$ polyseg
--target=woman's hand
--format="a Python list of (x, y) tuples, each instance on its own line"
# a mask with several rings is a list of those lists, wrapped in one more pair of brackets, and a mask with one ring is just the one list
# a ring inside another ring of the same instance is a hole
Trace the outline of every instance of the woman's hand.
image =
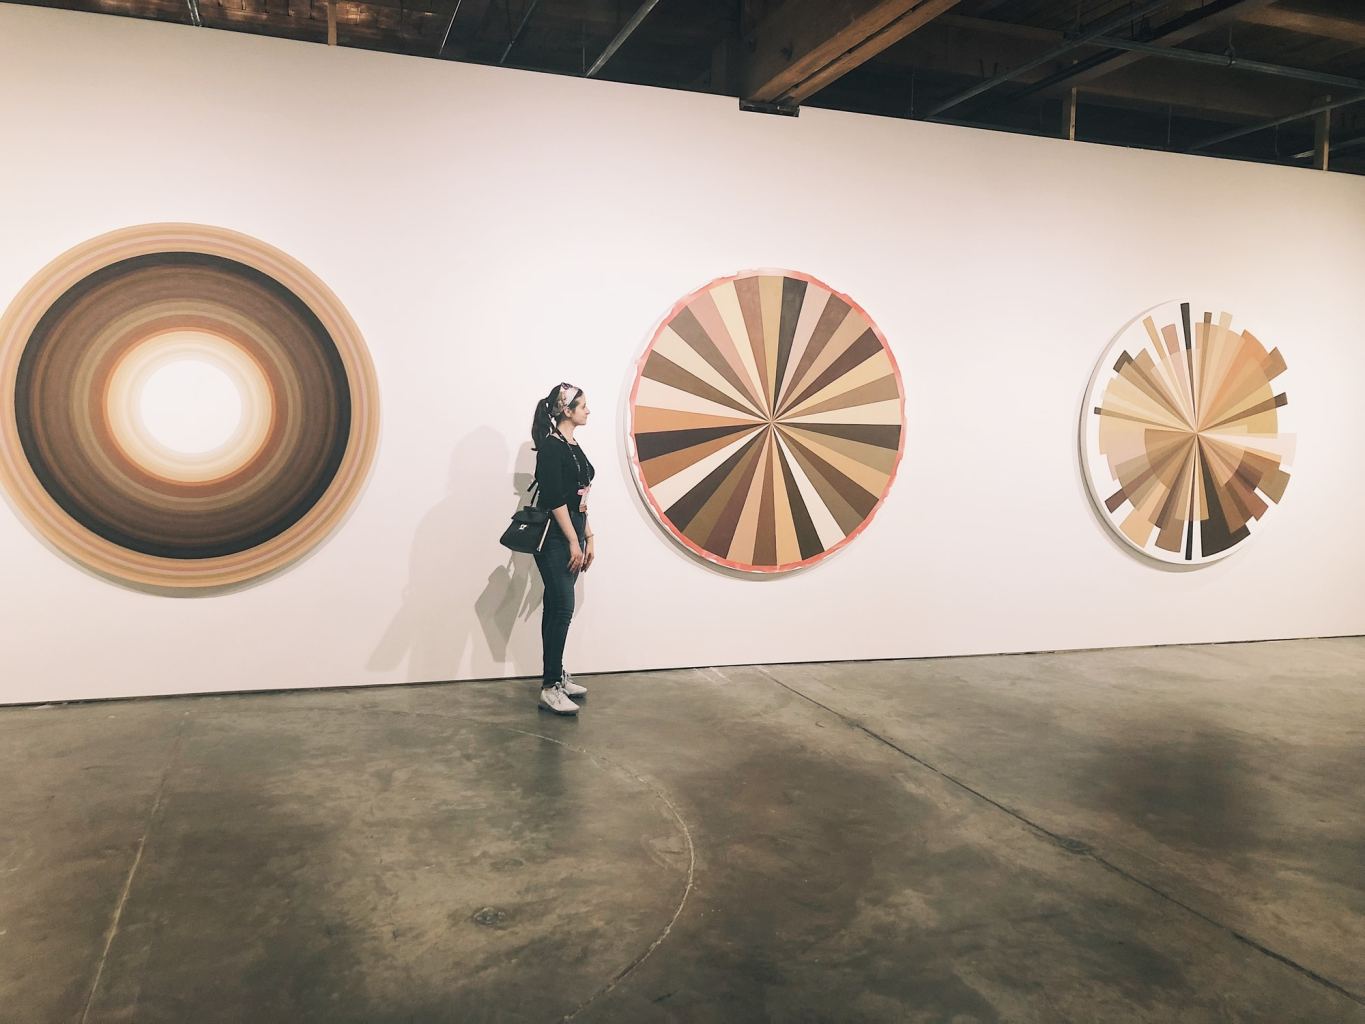
[(589, 569), (595, 560), (595, 549), (594, 538), (590, 536), (586, 540), (586, 549), (582, 566), (582, 571), (585, 572)]
[(569, 566), (570, 571), (575, 573), (579, 572), (584, 568), (585, 556), (576, 539), (571, 543), (570, 550)]

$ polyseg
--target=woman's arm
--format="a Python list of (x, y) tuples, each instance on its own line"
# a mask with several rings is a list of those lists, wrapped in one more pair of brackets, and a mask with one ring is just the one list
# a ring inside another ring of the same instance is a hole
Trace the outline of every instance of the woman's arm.
[(567, 504), (563, 504), (553, 509), (551, 513), (568, 541), (570, 554), (569, 567), (572, 571), (579, 571), (583, 568), (585, 557), (584, 553), (579, 544), (578, 538), (571, 521)]
[(584, 552), (584, 561), (582, 567), (582, 571), (587, 571), (595, 560), (595, 550), (594, 535), (585, 513), (585, 535), (586, 546)]
[(571, 521), (567, 504), (563, 504), (553, 509), (551, 513), (565, 537), (570, 543), (571, 548), (578, 544), (578, 538)]

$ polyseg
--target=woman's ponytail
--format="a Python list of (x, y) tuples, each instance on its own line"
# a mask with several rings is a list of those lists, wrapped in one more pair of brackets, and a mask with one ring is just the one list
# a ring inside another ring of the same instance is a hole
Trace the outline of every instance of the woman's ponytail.
[(548, 396), (537, 403), (531, 426), (531, 435), (534, 449), (538, 450), (540, 446), (555, 428), (555, 424), (550, 411), (559, 390), (557, 386)]

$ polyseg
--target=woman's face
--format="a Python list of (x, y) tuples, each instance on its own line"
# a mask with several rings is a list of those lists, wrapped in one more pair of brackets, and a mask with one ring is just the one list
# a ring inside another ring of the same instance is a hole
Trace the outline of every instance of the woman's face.
[(576, 427), (584, 426), (589, 418), (590, 412), (586, 396), (584, 393), (569, 412), (567, 418)]

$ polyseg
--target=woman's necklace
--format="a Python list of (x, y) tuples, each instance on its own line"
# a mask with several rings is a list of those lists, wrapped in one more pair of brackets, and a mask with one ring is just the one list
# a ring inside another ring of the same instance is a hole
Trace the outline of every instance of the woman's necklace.
[(580, 447), (577, 443), (572, 442), (561, 433), (559, 433), (560, 438), (563, 440), (570, 451), (575, 463), (578, 475), (581, 481), (586, 475), (586, 469), (581, 460)]
[(575, 463), (577, 480), (581, 485), (578, 492), (580, 499), (579, 512), (587, 512), (586, 504), (587, 494), (590, 484), (586, 468), (584, 464), (579, 445), (569, 442), (566, 437), (565, 442), (569, 448)]

